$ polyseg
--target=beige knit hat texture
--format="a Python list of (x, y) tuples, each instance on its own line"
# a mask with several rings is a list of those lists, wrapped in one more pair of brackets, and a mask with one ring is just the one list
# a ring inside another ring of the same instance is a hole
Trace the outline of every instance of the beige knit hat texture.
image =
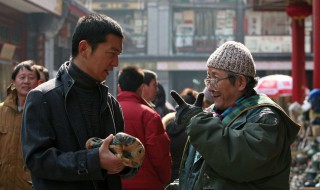
[(242, 44), (238, 42), (232, 41), (228, 41), (223, 44), (215, 51), (212, 53), (207, 61), (207, 67), (212, 67), (217, 69), (221, 69), (226, 71), (230, 71), (239, 74), (255, 77), (256, 73), (255, 64), (252, 56), (249, 50)]

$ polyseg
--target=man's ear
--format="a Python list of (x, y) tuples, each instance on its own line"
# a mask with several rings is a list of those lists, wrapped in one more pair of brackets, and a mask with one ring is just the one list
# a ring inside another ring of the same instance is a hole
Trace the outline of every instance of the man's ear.
[(122, 90), (119, 84), (118, 86), (118, 92), (120, 93)]
[(87, 53), (90, 53), (90, 47), (87, 41), (85, 40), (83, 40), (79, 42), (79, 46), (78, 47), (79, 53), (82, 57), (87, 58), (89, 54)]
[(245, 89), (248, 82), (246, 79), (246, 77), (242, 75), (239, 75), (238, 80), (236, 82), (237, 85), (239, 90), (242, 91)]
[(143, 90), (144, 86), (144, 83), (142, 83), (136, 91), (141, 97), (142, 95)]

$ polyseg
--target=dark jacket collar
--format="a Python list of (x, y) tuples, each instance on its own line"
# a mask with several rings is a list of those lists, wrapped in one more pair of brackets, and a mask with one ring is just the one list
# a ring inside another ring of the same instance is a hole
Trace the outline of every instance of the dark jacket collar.
[[(68, 94), (74, 85), (75, 81), (72, 77), (69, 72), (70, 62), (65, 62), (60, 68), (56, 76), (57, 82), (56, 86), (63, 86), (63, 91), (65, 102), (65, 108), (69, 118), (71, 126), (72, 126), (77, 136), (79, 143), (79, 144), (83, 149), (88, 136), (84, 126), (81, 126), (85, 123), (79, 118), (83, 118), (80, 112), (74, 111), (80, 109), (74, 97), (69, 97), (71, 98), (67, 101), (69, 95)], [(101, 110), (104, 110), (109, 109), (108, 106), (108, 87), (103, 84), (105, 83), (101, 83), (97, 84), (99, 85), (101, 96)]]
[[(74, 84), (75, 83), (75, 79), (71, 76), (69, 72), (69, 68), (72, 62), (68, 61), (64, 63), (59, 69), (56, 76), (57, 80), (61, 81), (63, 83), (64, 89), (64, 93), (66, 97), (68, 93), (71, 88)], [(106, 97), (108, 96), (108, 88), (105, 84), (105, 82), (102, 82), (98, 84), (101, 89), (101, 93)], [(95, 80), (90, 77), (93, 80), (90, 81), (94, 81)], [(82, 70), (81, 72), (85, 74)], [(86, 73), (87, 77), (89, 77), (88, 75), (87, 75)], [(80, 70), (79, 68), (76, 69)], [(96, 80), (95, 82), (97, 82)], [(78, 81), (77, 82), (78, 84)], [(82, 85), (82, 82), (81, 83)]]
[(76, 82), (75, 86), (76, 85), (80, 87), (80, 88), (89, 89), (96, 88), (100, 83), (100, 82), (94, 79), (90, 76), (81, 70), (77, 65), (72, 62), (71, 62), (70, 66), (67, 68), (70, 75)]

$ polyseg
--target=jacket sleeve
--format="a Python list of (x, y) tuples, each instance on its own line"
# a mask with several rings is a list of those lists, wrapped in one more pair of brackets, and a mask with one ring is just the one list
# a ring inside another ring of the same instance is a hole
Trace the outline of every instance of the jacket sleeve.
[[(22, 122), (21, 141), (24, 159), (27, 166), (33, 175), (38, 177), (52, 180), (67, 181), (92, 180), (103, 180), (106, 176), (106, 172), (100, 169), (98, 148), (87, 150), (79, 150), (79, 146), (74, 138), (71, 134), (67, 124), (63, 122), (64, 118), (58, 118), (61, 120), (52, 120), (52, 115), (59, 114), (57, 110), (64, 111), (61, 107), (60, 103), (54, 102), (57, 109), (52, 109), (48, 107), (53, 107), (46, 100), (41, 91), (34, 90), (29, 92), (27, 98)], [(59, 142), (56, 134), (59, 129), (59, 135), (64, 134), (65, 136), (65, 141), (59, 136)], [(52, 114), (51, 110), (55, 110), (57, 112)], [(56, 99), (58, 102), (63, 100)]]
[(145, 132), (146, 142), (146, 153), (148, 157), (149, 157), (152, 165), (155, 169), (157, 171), (159, 178), (162, 182), (163, 184), (167, 184), (170, 180), (172, 171), (171, 172), (172, 161), (170, 151), (170, 140), (166, 132), (165, 132), (163, 124), (159, 115), (157, 114), (154, 114), (150, 115), (145, 115), (145, 116), (144, 120), (147, 121)]
[(230, 127), (223, 127), (219, 118), (211, 116), (205, 113), (201, 113), (193, 118), (187, 128), (187, 132), (190, 137), (190, 142), (205, 159), (209, 169), (207, 172), (210, 177), (215, 176), (221, 178), (231, 179), (238, 182), (245, 182), (269, 176), (282, 170), (290, 164), (290, 150), (286, 134), (286, 128), (283, 121), (275, 111), (268, 107), (256, 109), (239, 117)]

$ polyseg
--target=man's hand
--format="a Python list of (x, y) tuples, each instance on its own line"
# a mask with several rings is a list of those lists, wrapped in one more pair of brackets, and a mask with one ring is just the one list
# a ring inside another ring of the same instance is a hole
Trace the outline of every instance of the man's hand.
[(192, 105), (186, 103), (176, 91), (172, 90), (170, 93), (172, 97), (178, 105), (176, 107), (176, 120), (178, 125), (184, 125), (188, 124), (191, 118), (196, 115), (202, 111), (202, 107), (204, 95), (203, 93), (199, 93), (197, 98), (194, 104)]
[(117, 157), (111, 152), (109, 148), (109, 144), (112, 142), (113, 136), (111, 133), (103, 142), (101, 146), (99, 148), (99, 154), (100, 164), (101, 168), (102, 168), (108, 171), (108, 174), (115, 174), (121, 172), (125, 167), (123, 164), (121, 159)]

